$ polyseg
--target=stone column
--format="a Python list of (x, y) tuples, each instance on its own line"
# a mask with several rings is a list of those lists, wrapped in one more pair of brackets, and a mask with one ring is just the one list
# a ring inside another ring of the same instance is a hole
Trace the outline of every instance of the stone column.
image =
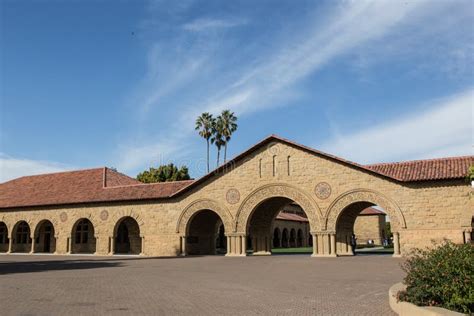
[(318, 252), (317, 237), (315, 233), (311, 233), (312, 239), (313, 250), (312, 257), (317, 256)]
[(12, 253), (13, 243), (13, 238), (9, 238), (8, 250), (7, 253)]
[(312, 233), (313, 237), (313, 253), (312, 257), (336, 257), (335, 249), (336, 245), (335, 232), (319, 231)]
[(70, 254), (72, 254), (72, 237), (68, 237), (67, 240), (68, 245), (68, 249), (67, 253)]
[(394, 252), (393, 257), (401, 257), (400, 248), (399, 237), (399, 233), (397, 232), (393, 232), (393, 236)]
[(139, 255), (145, 255), (145, 238), (144, 236), (140, 236), (141, 240), (141, 251)]
[(30, 254), (33, 254), (35, 250), (34, 248), (35, 246), (35, 240), (34, 235), (31, 239), (31, 247)]
[(336, 256), (336, 234), (335, 232), (331, 232), (330, 235), (330, 256)]
[[(186, 256), (186, 236), (180, 236), (180, 256)], [(142, 243), (142, 247), (143, 249), (143, 245)], [(143, 250), (142, 251), (143, 253)]]
[(234, 239), (235, 239), (236, 247), (235, 254), (237, 255), (241, 255), (242, 251), (241, 238), (241, 236), (235, 236)]
[(244, 235), (242, 236), (241, 237), (242, 253), (240, 253), (244, 256), (246, 256), (246, 236)]
[(112, 255), (115, 253), (115, 239), (112, 235), (112, 237), (109, 237), (109, 246), (110, 244), (109, 254)]

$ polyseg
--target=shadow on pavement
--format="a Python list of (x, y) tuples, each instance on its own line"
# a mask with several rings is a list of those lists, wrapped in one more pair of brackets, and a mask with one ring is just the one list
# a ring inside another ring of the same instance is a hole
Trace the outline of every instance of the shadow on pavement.
[(8, 262), (0, 262), (0, 275), (24, 273), (43, 272), (47, 271), (92, 269), (102, 268), (117, 267), (123, 265), (119, 262), (111, 262), (96, 260), (46, 260), (42, 261)]

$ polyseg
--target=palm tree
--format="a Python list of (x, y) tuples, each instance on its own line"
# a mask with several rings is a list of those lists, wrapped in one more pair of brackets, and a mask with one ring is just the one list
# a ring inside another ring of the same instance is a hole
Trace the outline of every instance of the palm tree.
[(217, 167), (219, 167), (220, 157), (220, 152), (221, 148), (225, 143), (225, 141), (223, 133), (223, 122), (221, 117), (219, 116), (214, 122), (213, 126), (213, 130), (212, 134), (211, 143), (215, 144), (217, 148)]
[(224, 163), (226, 163), (227, 149), (228, 142), (230, 141), (232, 134), (236, 131), (238, 126), (236, 122), (237, 122), (237, 117), (233, 114), (235, 113), (225, 109), (217, 119), (222, 121), (222, 132), (224, 139)]
[(196, 123), (195, 130), (199, 130), (199, 135), (205, 139), (207, 143), (207, 172), (209, 173), (210, 170), (209, 163), (210, 139), (213, 134), (214, 127), (215, 123), (215, 119), (213, 117), (211, 113), (206, 112), (202, 114), (196, 119)]

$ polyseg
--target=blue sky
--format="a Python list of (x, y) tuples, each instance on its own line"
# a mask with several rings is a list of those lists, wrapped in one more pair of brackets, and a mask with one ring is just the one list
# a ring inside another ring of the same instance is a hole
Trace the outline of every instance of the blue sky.
[[(132, 176), (152, 165), (168, 162), (189, 165), (193, 178), (204, 174), (205, 143), (194, 131), (195, 117), (206, 110), (216, 114), (229, 107), (239, 118), (239, 128), (229, 145), (229, 157), (234, 156), (270, 134), (275, 134), (360, 163), (395, 161), (472, 154), (474, 86), (474, 1), (179, 1), (7, 1), (1, 1), (0, 156), (0, 182), (23, 175), (91, 167), (110, 166)], [(215, 150), (210, 161), (215, 165)]]

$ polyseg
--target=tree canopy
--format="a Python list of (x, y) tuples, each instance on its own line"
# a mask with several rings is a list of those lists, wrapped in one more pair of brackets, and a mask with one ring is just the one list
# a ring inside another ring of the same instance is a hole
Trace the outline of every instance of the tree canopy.
[(467, 180), (470, 182), (474, 181), (474, 165), (471, 165), (468, 170)]
[(184, 180), (189, 180), (190, 178), (187, 166), (183, 166), (179, 168), (172, 163), (166, 165), (162, 165), (157, 168), (150, 167), (149, 169), (142, 172), (137, 175), (137, 180), (138, 180), (144, 183), (149, 183), (166, 182)]

